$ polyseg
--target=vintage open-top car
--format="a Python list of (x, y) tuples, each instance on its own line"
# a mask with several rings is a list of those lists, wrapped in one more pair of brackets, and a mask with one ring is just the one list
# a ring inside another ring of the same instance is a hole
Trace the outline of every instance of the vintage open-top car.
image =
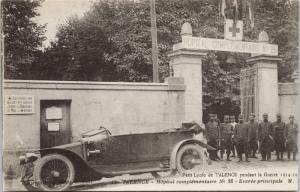
[[(71, 186), (73, 182), (82, 182), (99, 180), (103, 177), (111, 177), (126, 174), (135, 174), (150, 173), (157, 178), (167, 174), (173, 175), (177, 172), (182, 173), (197, 169), (201, 170), (207, 163), (207, 156), (205, 148), (213, 150), (213, 148), (198, 140), (193, 137), (195, 133), (199, 132), (200, 128), (197, 124), (188, 123), (177, 129), (171, 129), (160, 132), (154, 133), (120, 135), (112, 136), (109, 130), (103, 127), (84, 133), (80, 141), (68, 144), (39, 150), (41, 157), (39, 160), (33, 153), (20, 157), (20, 163), (23, 167), (23, 171), (21, 180), (24, 186), (30, 190), (59, 191), (66, 190)], [(37, 159), (37, 163), (32, 163)]]

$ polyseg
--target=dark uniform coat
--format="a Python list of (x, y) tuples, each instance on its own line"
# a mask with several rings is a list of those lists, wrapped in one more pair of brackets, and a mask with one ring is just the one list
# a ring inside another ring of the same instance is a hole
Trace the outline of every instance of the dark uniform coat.
[(295, 123), (292, 124), (290, 123), (286, 125), (287, 129), (287, 150), (293, 152), (297, 152), (297, 139), (298, 129), (298, 125)]
[(273, 151), (274, 143), (273, 132), (273, 128), (271, 123), (269, 122), (262, 122), (259, 124), (258, 133), (258, 137), (261, 144), (260, 151), (263, 153), (268, 153)]
[(250, 136), (249, 141), (250, 143), (249, 144), (251, 149), (257, 150), (258, 146), (257, 144), (258, 138), (258, 129), (259, 125), (258, 122), (254, 121), (254, 122), (249, 121), (247, 125), (249, 130), (249, 138)]
[(284, 122), (277, 122), (277, 121), (272, 124), (274, 133), (274, 147), (276, 151), (278, 151), (283, 152), (285, 149), (285, 143), (287, 131), (286, 130), (286, 126)]
[(214, 122), (209, 121), (206, 125), (205, 128), (206, 126), (206, 135), (208, 142), (207, 144), (215, 148), (216, 149), (218, 148), (218, 144), (217, 140), (219, 137), (220, 136), (218, 123), (214, 121)]
[(248, 127), (246, 123), (239, 123), (237, 124), (236, 124), (234, 136), (236, 144), (237, 152), (240, 154), (244, 153), (248, 153), (248, 149), (249, 133), (250, 133)]
[(232, 143), (233, 127), (230, 123), (222, 123), (220, 127), (221, 137), (221, 149), (225, 149), (229, 151), (230, 151), (232, 147)]

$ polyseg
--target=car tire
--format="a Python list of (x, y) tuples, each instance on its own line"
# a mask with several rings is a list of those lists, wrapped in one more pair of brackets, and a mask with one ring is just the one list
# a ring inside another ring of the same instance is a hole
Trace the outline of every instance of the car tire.
[(32, 183), (28, 182), (22, 182), (22, 185), (29, 191), (39, 191), (38, 188), (35, 187)]
[[(74, 180), (75, 176), (75, 170), (73, 165), (71, 161), (66, 157), (62, 155), (58, 154), (51, 154), (43, 157), (38, 161), (35, 167), (34, 172), (34, 179), (39, 189), (43, 191), (64, 191), (68, 189), (72, 184)], [(59, 187), (54, 187), (57, 183), (63, 185)], [(43, 179), (42, 177), (43, 174)]]
[[(196, 144), (187, 144), (180, 148), (176, 156), (176, 167), (178, 171), (180, 174), (185, 173), (199, 171), (203, 171), (206, 166), (207, 162), (207, 159), (204, 152), (200, 146)], [(194, 165), (197, 164), (197, 167)], [(192, 153), (192, 154), (189, 153), (193, 152)]]
[(151, 174), (154, 178), (158, 179), (161, 178), (168, 177), (176, 175), (177, 171), (178, 170), (173, 170), (175, 169), (167, 171), (155, 172), (151, 172)]

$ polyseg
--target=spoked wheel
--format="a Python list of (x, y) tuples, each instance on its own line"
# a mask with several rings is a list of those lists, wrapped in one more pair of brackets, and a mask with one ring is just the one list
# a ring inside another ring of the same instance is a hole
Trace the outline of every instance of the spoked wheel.
[(203, 151), (200, 147), (200, 146), (192, 144), (190, 144), (182, 147), (178, 152), (176, 158), (176, 165), (178, 172), (182, 174), (183, 173), (203, 170), (206, 166), (207, 160), (206, 162), (206, 157)]
[(49, 191), (63, 191), (68, 189), (72, 184), (74, 180), (75, 174), (75, 172), (74, 167), (72, 163), (69, 159), (62, 155), (56, 154), (52, 154), (44, 157), (38, 162), (35, 168), (34, 173), (34, 178), (36, 182), (36, 183), (40, 190)]
[(156, 179), (160, 178), (168, 177), (176, 175), (177, 171), (175, 170), (170, 170), (166, 171), (156, 172), (151, 172), (151, 175), (156, 178), (158, 178)]

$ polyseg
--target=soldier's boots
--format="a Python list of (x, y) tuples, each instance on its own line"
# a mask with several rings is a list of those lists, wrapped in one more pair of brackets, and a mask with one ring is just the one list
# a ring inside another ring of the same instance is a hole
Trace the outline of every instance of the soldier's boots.
[[(296, 158), (296, 153), (292, 153), (293, 159), (295, 162)], [(288, 151), (288, 160), (290, 160), (291, 153)]]
[(215, 159), (217, 160), (221, 160), (218, 155), (216, 151), (215, 153)]
[(270, 161), (271, 161), (271, 153), (267, 153), (267, 160)]
[(242, 154), (237, 155), (239, 156), (239, 161), (237, 162), (242, 162), (243, 160)]
[(248, 154), (245, 155), (246, 157), (245, 161), (247, 162), (251, 162), (250, 161), (248, 157)]
[(283, 160), (283, 152), (276, 151), (277, 159), (278, 160)]
[(276, 150), (277, 160), (280, 160), (279, 156), (279, 152), (277, 151)]
[(223, 161), (223, 156), (224, 152), (220, 151), (222, 152), (220, 152), (221, 158)]
[(253, 158), (257, 158), (256, 154), (255, 156), (256, 152), (257, 151), (253, 151), (252, 159)]
[(231, 161), (230, 156), (229, 152), (228, 154), (227, 152), (227, 159), (225, 160), (230, 161)]

